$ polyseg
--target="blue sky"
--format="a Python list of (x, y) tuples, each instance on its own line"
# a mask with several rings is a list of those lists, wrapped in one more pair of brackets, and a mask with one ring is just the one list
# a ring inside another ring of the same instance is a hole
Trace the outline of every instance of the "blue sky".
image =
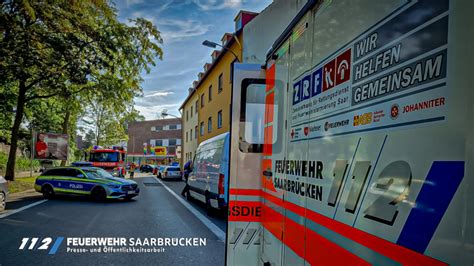
[(219, 42), (224, 32), (234, 32), (234, 18), (240, 9), (251, 11), (260, 12), (273, 1), (270, 0), (144, 0), (115, 0), (116, 6), (119, 12), (120, 21), (126, 22), (128, 18), (144, 17), (154, 23), (162, 34), (164, 56), (162, 61), (157, 60), (156, 66), (152, 68), (151, 73), (143, 75), (144, 81), (142, 85), (144, 92), (144, 96), (135, 99), (135, 107), (147, 120), (156, 119), (163, 109), (167, 109), (170, 114), (179, 115), (178, 109), (188, 93), (188, 88), (192, 86), (192, 82), (197, 79), (197, 74), (203, 70), (203, 65), (211, 60), (212, 49), (201, 45), (202, 41), (207, 39), (212, 41)]

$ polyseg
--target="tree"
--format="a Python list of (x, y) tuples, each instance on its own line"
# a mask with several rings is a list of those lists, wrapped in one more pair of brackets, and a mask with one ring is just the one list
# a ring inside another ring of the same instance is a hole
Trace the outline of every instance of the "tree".
[[(115, 88), (120, 90), (103, 91), (102, 93), (118, 100), (131, 98), (140, 92), (141, 74), (143, 70), (149, 73), (149, 64), (153, 65), (156, 57), (162, 58), (160, 33), (152, 23), (140, 18), (130, 21), (133, 25), (127, 25), (118, 21), (116, 11), (106, 0), (70, 1), (59, 2), (55, 1), (2, 1), (0, 16), (0, 86), (13, 83), (16, 109), (11, 130), (11, 146), (5, 176), (7, 180), (14, 180), (15, 153), (18, 143), (18, 133), (25, 113), (25, 109), (33, 100), (61, 97), (69, 101), (73, 95), (111, 89), (100, 85), (98, 81), (106, 80), (122, 85)], [(69, 119), (65, 117), (66, 124)]]

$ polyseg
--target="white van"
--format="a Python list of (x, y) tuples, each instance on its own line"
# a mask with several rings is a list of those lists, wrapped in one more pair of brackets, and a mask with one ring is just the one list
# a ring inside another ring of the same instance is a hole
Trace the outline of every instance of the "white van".
[(196, 152), (193, 163), (192, 171), (189, 175), (188, 181), (189, 189), (187, 196), (188, 199), (196, 199), (205, 203), (208, 212), (213, 209), (225, 209), (227, 206), (227, 198), (229, 155), (229, 133), (224, 133), (205, 141), (200, 144)]

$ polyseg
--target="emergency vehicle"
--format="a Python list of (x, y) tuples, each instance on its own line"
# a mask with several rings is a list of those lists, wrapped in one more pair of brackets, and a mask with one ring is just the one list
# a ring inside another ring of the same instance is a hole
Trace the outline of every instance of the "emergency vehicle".
[(125, 163), (126, 152), (123, 147), (119, 147), (115, 146), (111, 148), (102, 148), (97, 146), (90, 150), (89, 157), (89, 162), (91, 162), (93, 167), (98, 167), (102, 168), (107, 171), (112, 173), (114, 176), (125, 177), (126, 173)]
[(269, 50), (265, 65), (236, 64), (234, 68), (230, 157), (229, 204), (226, 257), (227, 265), (474, 265), (474, 84), (472, 79), (474, 66), (473, 1), (421, 0), (408, 1), (378, 0), (349, 0), (315, 1), (309, 0)]

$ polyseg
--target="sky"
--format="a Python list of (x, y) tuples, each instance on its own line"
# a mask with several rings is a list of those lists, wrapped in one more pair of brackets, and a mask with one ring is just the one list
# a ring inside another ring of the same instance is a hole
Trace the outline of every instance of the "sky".
[(272, 0), (115, 0), (116, 7), (121, 21), (126, 22), (130, 19), (141, 17), (151, 21), (161, 33), (163, 40), (163, 60), (157, 60), (155, 65), (149, 74), (143, 74), (144, 81), (142, 85), (144, 93), (142, 97), (135, 97), (135, 108), (148, 120), (161, 118), (160, 114), (165, 109), (172, 115), (180, 116), (178, 109), (188, 94), (188, 88), (192, 87), (192, 82), (197, 79), (198, 73), (202, 71), (205, 63), (210, 62), (213, 49), (202, 45), (203, 40), (208, 40), (220, 43), (221, 38), (225, 32), (234, 32), (235, 27), (233, 19), (241, 9), (256, 12), (260, 12), (272, 2)]

